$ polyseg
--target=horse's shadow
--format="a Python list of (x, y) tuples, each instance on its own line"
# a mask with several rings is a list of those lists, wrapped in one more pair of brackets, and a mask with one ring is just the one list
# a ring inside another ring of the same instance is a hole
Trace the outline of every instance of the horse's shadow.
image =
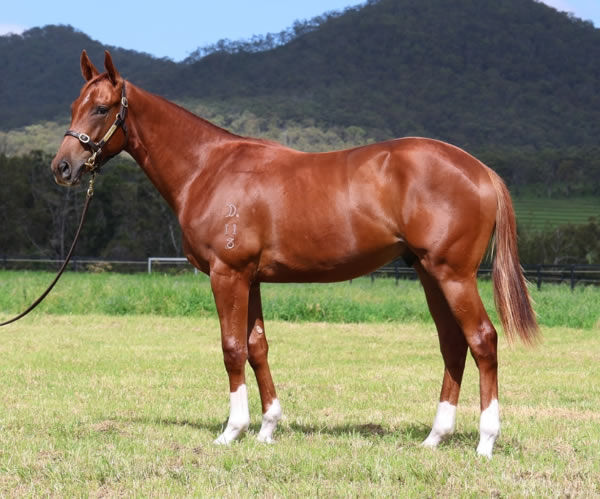
[[(417, 445), (423, 442), (429, 433), (430, 427), (424, 424), (407, 424), (392, 428), (373, 423), (355, 424), (351, 423), (339, 424), (303, 424), (295, 422), (289, 422), (281, 421), (275, 433), (281, 436), (287, 436), (296, 434), (305, 437), (315, 435), (326, 435), (337, 437), (359, 436), (365, 439), (376, 441), (380, 439), (395, 438), (400, 445)], [(174, 426), (189, 427), (196, 430), (206, 431), (216, 436), (226, 428), (227, 420), (220, 422), (213, 422), (162, 417), (147, 418), (135, 417), (122, 421), (131, 424), (146, 424), (162, 426)], [(456, 432), (440, 445), (446, 446), (473, 446), (478, 442), (479, 434), (475, 430), (465, 432)], [(260, 428), (260, 424), (251, 424), (249, 429), (250, 433), (257, 434)]]
[[(387, 428), (379, 424), (368, 423), (364, 424), (350, 424), (328, 425), (321, 426), (300, 424), (291, 422), (276, 431), (283, 433), (297, 433), (307, 436), (318, 434), (323, 434), (338, 437), (358, 435), (368, 440), (374, 440), (394, 438), (400, 445), (420, 445), (429, 434), (431, 427), (424, 424), (406, 424), (393, 428)], [(466, 432), (457, 432), (447, 438), (441, 445), (460, 446), (472, 446), (478, 442), (479, 434), (475, 430)]]
[(227, 420), (222, 423), (212, 422), (191, 421), (186, 419), (182, 419), (163, 417), (131, 417), (133, 418), (122, 419), (122, 422), (130, 424), (139, 424), (159, 426), (173, 426), (188, 427), (197, 430), (208, 431), (215, 434), (222, 432), (226, 426)]

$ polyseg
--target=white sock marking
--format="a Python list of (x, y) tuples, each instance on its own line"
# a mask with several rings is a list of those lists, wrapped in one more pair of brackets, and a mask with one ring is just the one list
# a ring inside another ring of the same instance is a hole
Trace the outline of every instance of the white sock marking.
[(454, 432), (456, 417), (456, 406), (446, 401), (439, 403), (431, 432), (422, 445), (429, 447), (437, 447), (442, 440), (448, 435)]
[(278, 422), (281, 418), (282, 412), (280, 404), (277, 398), (275, 398), (267, 410), (263, 415), (262, 423), (260, 431), (257, 438), (260, 442), (271, 443), (273, 442), (272, 436)]
[(500, 432), (500, 428), (499, 407), (497, 399), (494, 399), (486, 409), (481, 412), (480, 421), (480, 441), (477, 450), (478, 454), (486, 457), (491, 458), (494, 444)]
[(230, 416), (225, 430), (213, 443), (226, 445), (238, 438), (241, 434), (247, 430), (250, 422), (248, 403), (247, 388), (245, 384), (241, 384), (236, 391), (230, 393)]

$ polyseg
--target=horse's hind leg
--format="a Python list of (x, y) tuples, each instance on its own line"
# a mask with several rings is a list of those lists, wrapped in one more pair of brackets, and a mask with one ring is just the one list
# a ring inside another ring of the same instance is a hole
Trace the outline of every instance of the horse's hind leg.
[(444, 277), (437, 279), (441, 289), (455, 318), (463, 331), (466, 340), (479, 371), (480, 379), (480, 440), (477, 450), (478, 454), (491, 457), (495, 441), (500, 431), (498, 400), (497, 355), (497, 333), (486, 312), (479, 296), (475, 277), (462, 277), (446, 267), (439, 275)]
[(436, 447), (447, 436), (455, 430), (456, 411), (468, 346), (461, 329), (453, 315), (446, 300), (437, 283), (423, 268), (419, 261), (415, 266), (425, 291), (427, 302), (438, 332), (440, 347), (445, 367), (441, 391), (437, 411), (431, 432), (422, 444), (429, 447)]
[(281, 416), (281, 407), (277, 397), (268, 362), (268, 345), (265, 333), (259, 283), (251, 287), (250, 291), (248, 315), (248, 355), (249, 362), (254, 371), (256, 377), (261, 399), (263, 417), (260, 431), (257, 437), (259, 441), (272, 443), (272, 435)]

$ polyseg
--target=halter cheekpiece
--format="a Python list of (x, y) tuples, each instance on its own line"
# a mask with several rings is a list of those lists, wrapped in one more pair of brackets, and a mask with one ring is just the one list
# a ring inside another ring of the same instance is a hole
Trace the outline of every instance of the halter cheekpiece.
[(126, 95), (126, 85), (124, 80), (121, 95), (121, 107), (117, 114), (114, 122), (99, 142), (94, 141), (85, 133), (75, 131), (70, 129), (65, 132), (64, 136), (72, 136), (78, 139), (84, 147), (89, 148), (93, 153), (84, 164), (88, 171), (93, 172), (97, 170), (104, 162), (108, 161), (111, 157), (104, 158), (102, 162), (97, 162), (97, 158), (101, 153), (103, 148), (120, 126), (127, 137), (127, 128), (125, 122), (128, 106), (128, 101)]

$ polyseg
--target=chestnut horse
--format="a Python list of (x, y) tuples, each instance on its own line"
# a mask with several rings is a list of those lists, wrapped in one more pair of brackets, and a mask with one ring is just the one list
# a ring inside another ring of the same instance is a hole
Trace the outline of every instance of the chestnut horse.
[(497, 335), (478, 294), (475, 275), (495, 231), (494, 288), (496, 305), (509, 341), (517, 335), (526, 343), (535, 343), (539, 332), (517, 256), (515, 217), (507, 188), (497, 174), (463, 150), (442, 142), (421, 138), (404, 138), (341, 151), (322, 153), (303, 153), (270, 141), (236, 136), (125, 80), (119, 74), (106, 51), (103, 74), (98, 71), (83, 50), (80, 63), (86, 83), (72, 106), (71, 129), (67, 133), (51, 165), (57, 183), (69, 186), (77, 184), (85, 172), (125, 149), (138, 163), (178, 217), (182, 229), (184, 253), (194, 266), (209, 275), (220, 322), (223, 355), (230, 386), (230, 414), (225, 430), (214, 442), (227, 445), (245, 432), (250, 422), (245, 376), (246, 360), (255, 372), (261, 399), (263, 417), (258, 439), (270, 443), (281, 413), (267, 358), (268, 348), (261, 305), (260, 282), (327, 282), (348, 280), (369, 272), (400, 256), (415, 268), (424, 288), (427, 302), (436, 326), (445, 367), (439, 402), (432, 429), (423, 445), (435, 447), (454, 430), (456, 409), (468, 349), (474, 358), (480, 375), (480, 440), (476, 452), (489, 458), (500, 429), (497, 372)]

